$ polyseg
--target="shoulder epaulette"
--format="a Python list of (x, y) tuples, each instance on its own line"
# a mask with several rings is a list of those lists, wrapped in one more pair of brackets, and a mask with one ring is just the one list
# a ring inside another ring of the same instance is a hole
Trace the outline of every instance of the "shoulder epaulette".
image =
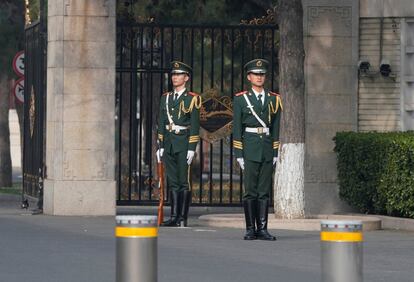
[(278, 93), (269, 91), (269, 94), (273, 96), (280, 96), (278, 97), (282, 96)]
[(163, 93), (163, 96), (165, 96), (169, 95), (170, 92), (167, 92)]
[(198, 96), (200, 95), (194, 92), (188, 92), (189, 95), (194, 96)]
[(248, 93), (248, 91), (242, 91), (233, 95), (236, 96), (237, 96), (237, 97), (242, 95)]

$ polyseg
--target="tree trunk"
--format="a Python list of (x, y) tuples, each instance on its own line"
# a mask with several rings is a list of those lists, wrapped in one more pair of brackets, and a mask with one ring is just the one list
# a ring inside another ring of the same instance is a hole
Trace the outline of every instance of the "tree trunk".
[(9, 88), (8, 77), (4, 74), (0, 76), (0, 187), (8, 187), (12, 186), (12, 169), (10, 149), (10, 141), (9, 118)]
[(15, 105), (16, 111), (18, 118), (19, 125), (20, 139), (21, 149), (20, 147), (21, 153), (21, 169), (23, 172), (23, 157), (24, 133), (24, 110), (23, 103), (19, 102), (15, 97)]
[(304, 169), (305, 147), (305, 131), (304, 66), (303, 23), (303, 10), (301, 0), (280, 0), (278, 13), (279, 17), (280, 43), (279, 55), (280, 85), (280, 90), (284, 107), (283, 109), (281, 125), (281, 140), (282, 146), (279, 153), (279, 158), (276, 169), (275, 178), (275, 185), (274, 189), (275, 193), (275, 217), (291, 219), (304, 217)]

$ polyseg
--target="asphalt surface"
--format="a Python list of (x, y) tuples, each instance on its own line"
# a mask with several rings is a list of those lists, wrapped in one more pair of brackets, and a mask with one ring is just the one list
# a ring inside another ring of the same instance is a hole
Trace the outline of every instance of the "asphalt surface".
[[(194, 216), (190, 221), (192, 228), (160, 228), (158, 242), (159, 270), (159, 282), (176, 282), (180, 281), (216, 282), (272, 281), (293, 282), (302, 281), (313, 282), (320, 281), (320, 249), (319, 232), (308, 232), (277, 230), (270, 231), (279, 237), (277, 242), (251, 241), (242, 241), (243, 230), (239, 229), (203, 227), (198, 225), (199, 221)], [(115, 252), (114, 217), (56, 217), (41, 215), (31, 215), (26, 211), (18, 208), (19, 202), (0, 200), (0, 282), (28, 281), (33, 282), (115, 281)], [(393, 231), (373, 231), (364, 233), (364, 281), (380, 282), (385, 281), (414, 282), (414, 233)]]

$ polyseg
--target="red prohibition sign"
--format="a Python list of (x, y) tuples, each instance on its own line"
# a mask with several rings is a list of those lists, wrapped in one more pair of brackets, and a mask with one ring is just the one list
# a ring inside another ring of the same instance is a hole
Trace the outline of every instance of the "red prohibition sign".
[(16, 81), (14, 85), (13, 92), (16, 98), (19, 102), (24, 103), (24, 77), (21, 77)]
[(13, 60), (12, 66), (14, 71), (17, 75), (21, 77), (24, 76), (24, 60), (25, 58), (24, 51), (19, 51), (15, 56)]

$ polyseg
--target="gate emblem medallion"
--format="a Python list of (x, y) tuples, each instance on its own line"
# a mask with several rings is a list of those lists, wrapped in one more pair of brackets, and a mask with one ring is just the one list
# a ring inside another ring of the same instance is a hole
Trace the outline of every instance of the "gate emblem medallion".
[(233, 120), (232, 102), (231, 98), (227, 96), (221, 96), (218, 89), (212, 88), (202, 94), (203, 100), (202, 106), (200, 112), (200, 137), (207, 142), (212, 143), (226, 137), (231, 134), (232, 130), (232, 118)]

